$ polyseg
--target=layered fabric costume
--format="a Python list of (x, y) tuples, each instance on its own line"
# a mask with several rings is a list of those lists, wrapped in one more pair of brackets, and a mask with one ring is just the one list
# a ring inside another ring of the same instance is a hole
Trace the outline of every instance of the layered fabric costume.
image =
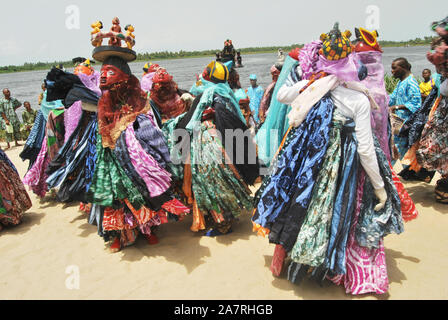
[[(437, 183), (435, 190), (435, 196), (437, 201), (444, 203), (448, 203), (448, 166), (446, 161), (448, 154), (448, 136), (447, 132), (448, 116), (448, 38), (448, 16), (444, 19), (433, 23), (432, 29), (437, 32), (439, 37), (437, 43), (438, 43), (432, 51), (427, 53), (428, 60), (435, 65), (437, 72), (441, 74), (440, 84), (437, 91), (437, 99), (434, 87), (427, 99), (428, 101), (431, 97), (433, 102), (429, 112), (427, 123), (424, 126), (419, 140), (412, 146), (410, 151), (414, 149), (416, 161), (411, 161), (411, 166), (416, 172), (421, 167), (430, 171), (437, 171), (443, 176)], [(428, 110), (430, 105), (429, 103), (425, 109)]]
[(41, 102), (41, 106), (37, 113), (35, 121), (24, 147), (20, 155), (21, 159), (24, 161), (29, 160), (28, 171), (32, 168), (42, 148), (44, 139), (45, 138), (47, 121), (51, 110), (61, 108), (63, 107), (62, 101), (58, 100), (54, 101), (48, 101), (47, 96), (47, 91), (45, 91)]
[[(30, 168), (23, 179), (23, 183), (28, 186), (36, 195), (42, 198), (46, 195), (48, 188), (46, 182), (47, 176), (45, 172), (49, 163), (56, 155), (59, 149), (64, 143), (64, 136), (65, 132), (64, 121), (64, 106), (61, 100), (55, 100), (48, 96), (48, 89), (43, 94), (40, 111), (37, 116), (36, 123), (31, 132), (21, 156), (23, 160), (25, 158), (30, 159)], [(40, 139), (43, 139), (40, 145), (40, 150), (35, 159), (33, 158), (39, 144)], [(42, 118), (38, 115), (41, 114)]]
[(448, 81), (444, 78), (440, 88), (441, 95), (435, 101), (432, 109), (428, 117), (428, 121), (425, 125), (422, 131), (417, 152), (417, 158), (419, 163), (428, 170), (439, 172), (442, 176), (448, 176), (448, 165), (446, 160), (448, 155), (448, 145), (447, 126), (448, 104), (447, 95), (448, 97)]
[(98, 225), (98, 233), (107, 241), (113, 239), (112, 247), (122, 248), (133, 243), (139, 232), (150, 238), (154, 227), (170, 220), (177, 221), (190, 211), (171, 193), (171, 176), (166, 167), (170, 161), (168, 149), (165, 143), (162, 132), (157, 126), (145, 93), (141, 88), (139, 81), (132, 75), (126, 62), (119, 57), (111, 56), (103, 64), (102, 73), (107, 74), (112, 70), (115, 75), (111, 80), (105, 74), (106, 84), (101, 83), (102, 95), (98, 104), (98, 132), (96, 142), (96, 158), (94, 172), (87, 195), (88, 202), (92, 204), (90, 214), (90, 223)]
[[(252, 210), (251, 192), (247, 185), (252, 185), (259, 175), (259, 166), (256, 156), (256, 149), (253, 143), (244, 118), (234, 93), (227, 83), (228, 69), (223, 65), (217, 62), (212, 62), (206, 69), (203, 75), (211, 84), (203, 93), (197, 96), (189, 112), (165, 123), (164, 132), (171, 150), (172, 158), (177, 164), (172, 170), (181, 182), (183, 191), (189, 204), (193, 205), (193, 223), (190, 229), (195, 232), (206, 229), (206, 222), (209, 221), (213, 226), (211, 235), (229, 233), (232, 221), (239, 216), (242, 210)], [(232, 132), (249, 133), (243, 142), (234, 137), (226, 135), (226, 130)], [(181, 130), (185, 134), (180, 140), (175, 131)], [(222, 71), (219, 78), (214, 78), (214, 70)], [(233, 143), (233, 150), (228, 148), (232, 145), (228, 143)]]
[(258, 153), (261, 161), (268, 167), (285, 134), (289, 126), (287, 116), (290, 110), (290, 106), (280, 103), (277, 99), (277, 93), (286, 80), (292, 70), (298, 65), (298, 61), (289, 55), (286, 58), (280, 74), (274, 88), (272, 95), (272, 99), (269, 108), (269, 112), (263, 124), (258, 131), (256, 137), (256, 141), (258, 148)]
[[(356, 196), (356, 205), (354, 214), (354, 218), (357, 223), (353, 223), (350, 232), (347, 245), (346, 258), (346, 272), (344, 276), (340, 276), (333, 278), (334, 283), (345, 286), (347, 293), (355, 294), (374, 293), (382, 294), (388, 291), (388, 280), (384, 245), (382, 239), (377, 248), (369, 248), (369, 246), (361, 246), (360, 243), (365, 243), (366, 237), (362, 236), (361, 242), (357, 242), (356, 235), (363, 234), (359, 231), (367, 226), (360, 226), (360, 217), (361, 209), (367, 199), (369, 190), (365, 190), (365, 173), (362, 169), (357, 185)], [(388, 136), (388, 96), (384, 84), (384, 70), (381, 59), (382, 55), (381, 50), (357, 50), (366, 42), (362, 41), (356, 47), (356, 54), (360, 60), (368, 68), (368, 77), (362, 82), (368, 89), (380, 109), (372, 109), (372, 115), (371, 120), (373, 132), (378, 139), (379, 146), (386, 157), (390, 167), (391, 155)], [(404, 221), (410, 221), (416, 218), (418, 213), (412, 200), (409, 196), (395, 172), (391, 170), (393, 180), (400, 199), (401, 210), (402, 216)]]
[(47, 75), (47, 83), (51, 83), (48, 89), (53, 98), (62, 98), (64, 104), (67, 109), (66, 114), (70, 114), (71, 119), (66, 122), (66, 142), (53, 159), (48, 166), (46, 170), (47, 178), (46, 182), (49, 188), (53, 188), (57, 190), (57, 197), (59, 201), (64, 202), (78, 201), (85, 202), (87, 193), (93, 174), (96, 157), (96, 147), (97, 121), (96, 112), (81, 109), (84, 101), (96, 105), (101, 94), (99, 87), (99, 73), (90, 68), (85, 72), (77, 72), (75, 75), (54, 69)]
[(9, 159), (4, 151), (0, 149), (0, 230), (2, 230), (4, 226), (16, 225), (20, 223), (24, 212), (31, 208), (32, 204), (27, 192), (21, 180), (17, 170)]
[[(64, 143), (66, 143), (69, 138), (77, 127), (82, 115), (82, 102), (83, 101), (79, 100), (74, 103), (66, 110), (64, 119), (65, 131)], [(98, 71), (88, 68), (92, 71), (88, 73), (84, 73), (75, 69), (75, 73), (86, 87), (92, 90), (95, 88), (98, 90), (99, 82), (100, 75)]]
[[(299, 284), (304, 277), (309, 276), (319, 281), (329, 279), (336, 283), (345, 283), (348, 292), (355, 294), (371, 292), (382, 293), (387, 291), (387, 273), (385, 267), (383, 237), (391, 233), (400, 234), (403, 230), (403, 222), (401, 196), (410, 200), (396, 184), (396, 176), (382, 147), (388, 150), (387, 139), (387, 126), (383, 125), (387, 115), (386, 100), (378, 91), (373, 98), (364, 86), (359, 83), (359, 62), (354, 54), (348, 49), (341, 53), (345, 58), (331, 60), (324, 52), (333, 52), (324, 48), (341, 42), (350, 47), (348, 31), (341, 34), (336, 27), (323, 41), (323, 49), (320, 53), (318, 67), (322, 71), (314, 76), (301, 88), (288, 117), (292, 125), (273, 163), (274, 173), (265, 179), (256, 196), (256, 209), (253, 216), (254, 228), (260, 235), (268, 235), (271, 243), (277, 244), (271, 269), (276, 276), (280, 274), (285, 257), (289, 256), (291, 261), (288, 267), (288, 278), (291, 282)], [(376, 104), (375, 99), (382, 100), (381, 108)], [(382, 123), (370, 122), (378, 118)], [(375, 86), (376, 77), (369, 85)], [(371, 115), (370, 108), (376, 111)], [(361, 257), (355, 253), (363, 253)]]
[[(140, 232), (148, 238), (152, 236), (155, 227), (170, 220), (177, 221), (189, 212), (188, 208), (175, 198), (170, 191), (171, 179), (169, 172), (165, 169), (170, 162), (169, 153), (162, 134), (152, 113), (146, 93), (142, 90), (138, 79), (131, 75), (129, 67), (121, 58), (112, 56), (107, 59), (102, 68), (103, 77), (108, 79), (107, 84), (99, 88), (100, 83), (86, 82), (84, 78), (67, 73), (50, 74), (46, 77), (54, 83), (55, 95), (63, 95), (65, 106), (71, 108), (75, 101), (82, 103), (82, 114), (78, 124), (57, 156), (49, 166), (47, 183), (58, 190), (59, 201), (81, 201), (81, 209), (89, 214), (89, 223), (97, 225), (99, 234), (106, 241), (112, 241), (111, 248), (116, 251), (134, 243)], [(116, 77), (109, 81), (109, 73), (115, 73)]]

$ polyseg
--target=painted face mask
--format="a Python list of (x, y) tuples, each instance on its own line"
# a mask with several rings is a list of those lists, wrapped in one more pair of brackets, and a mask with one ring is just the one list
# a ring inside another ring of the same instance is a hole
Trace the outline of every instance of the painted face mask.
[(109, 88), (113, 85), (115, 84), (126, 80), (129, 79), (129, 76), (118, 68), (114, 66), (110, 65), (104, 65), (101, 70), (100, 87), (100, 89), (105, 89)]

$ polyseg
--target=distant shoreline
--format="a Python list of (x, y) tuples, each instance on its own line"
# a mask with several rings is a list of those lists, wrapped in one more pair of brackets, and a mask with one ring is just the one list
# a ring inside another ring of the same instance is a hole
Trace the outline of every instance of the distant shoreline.
[[(215, 57), (215, 53), (221, 50), (209, 50), (189, 52), (183, 51), (182, 50), (178, 52), (162, 52), (138, 54), (138, 58), (134, 62), (142, 62), (162, 60), (171, 60), (210, 57)], [(62, 64), (67, 67), (68, 65), (72, 68), (72, 61), (57, 61), (53, 62), (46, 62), (28, 63), (18, 66), (4, 66), (0, 67), (0, 74), (2, 74), (47, 70), (55, 65)], [(286, 46), (278, 46), (254, 48), (244, 48), (238, 49), (242, 55), (249, 55), (267, 53), (273, 53), (277, 52), (278, 48), (282, 48), (284, 52), (288, 52), (295, 47), (301, 47), (304, 45), (297, 44)], [(425, 43), (400, 42), (384, 41), (379, 43), (383, 47), (411, 47), (426, 46), (430, 45), (430, 41), (425, 40)]]

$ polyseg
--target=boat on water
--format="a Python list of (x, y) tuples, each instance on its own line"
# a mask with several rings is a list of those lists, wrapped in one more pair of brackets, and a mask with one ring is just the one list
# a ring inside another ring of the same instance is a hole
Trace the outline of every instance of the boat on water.
[(227, 39), (224, 43), (224, 47), (222, 51), (216, 53), (216, 61), (219, 61), (223, 63), (226, 63), (232, 60), (235, 68), (239, 68), (243, 67), (241, 53), (238, 49), (238, 52), (234, 47), (231, 40)]

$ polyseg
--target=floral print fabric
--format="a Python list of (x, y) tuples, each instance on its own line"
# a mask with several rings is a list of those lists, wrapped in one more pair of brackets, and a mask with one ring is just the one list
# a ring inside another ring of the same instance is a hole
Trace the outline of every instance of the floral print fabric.
[(420, 146), (416, 153), (418, 162), (426, 169), (432, 171), (438, 171), (443, 176), (448, 174), (448, 161), (446, 160), (448, 157), (448, 97), (442, 96), (440, 98), (440, 102), (432, 117), (430, 117), (423, 130), (420, 142)]

